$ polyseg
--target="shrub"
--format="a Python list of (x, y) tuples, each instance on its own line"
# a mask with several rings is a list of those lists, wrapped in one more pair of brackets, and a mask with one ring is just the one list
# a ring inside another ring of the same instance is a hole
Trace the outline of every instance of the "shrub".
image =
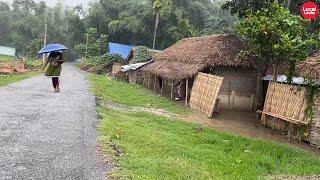
[(135, 54), (134, 52), (134, 57), (131, 62), (132, 63), (138, 63), (145, 62), (149, 61), (152, 57), (150, 55), (147, 47), (143, 46), (138, 46), (136, 49)]

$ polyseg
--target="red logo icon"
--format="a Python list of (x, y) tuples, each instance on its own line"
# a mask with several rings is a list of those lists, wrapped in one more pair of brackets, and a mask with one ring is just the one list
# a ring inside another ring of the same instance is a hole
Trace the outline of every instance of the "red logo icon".
[(319, 10), (318, 5), (316, 3), (312, 2), (307, 2), (303, 4), (301, 8), (301, 15), (306, 19), (314, 19), (318, 16)]

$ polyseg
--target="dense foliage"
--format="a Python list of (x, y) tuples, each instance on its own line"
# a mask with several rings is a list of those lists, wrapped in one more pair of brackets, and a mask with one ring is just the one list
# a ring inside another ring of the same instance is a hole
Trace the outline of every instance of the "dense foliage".
[(79, 13), (81, 9), (77, 8), (69, 9), (65, 9), (59, 4), (52, 8), (47, 7), (44, 2), (36, 3), (32, 0), (14, 0), (11, 8), (5, 2), (0, 2), (0, 45), (16, 47), (19, 52), (25, 56), (31, 56), (36, 57), (39, 50), (44, 44), (45, 25), (47, 21), (47, 42), (52, 43), (57, 42), (62, 43), (69, 47), (70, 51), (68, 51), (68, 55), (76, 55), (72, 48), (78, 43), (83, 41), (83, 33), (85, 28), (84, 23), (80, 18)]
[(101, 34), (99, 35), (96, 28), (88, 28), (86, 31), (85, 35), (84, 35), (87, 41), (82, 43), (78, 44), (75, 48), (79, 54), (79, 55), (84, 56), (91, 57), (103, 55), (107, 53), (108, 51), (108, 36), (104, 34)]
[(156, 49), (162, 49), (171, 45), (182, 38), (192, 36), (216, 33), (232, 33), (234, 25), (238, 22), (237, 18), (233, 16), (226, 10), (221, 9), (221, 3), (215, 3), (208, 0), (175, 0), (170, 3), (159, 6), (159, 0), (152, 1), (148, 0), (104, 0), (96, 1), (90, 5), (88, 12), (84, 11), (81, 7), (68, 8), (62, 7), (60, 3), (53, 7), (47, 7), (44, 2), (37, 3), (32, 0), (14, 0), (11, 7), (4, 2), (0, 2), (0, 45), (16, 47), (22, 55), (36, 57), (39, 49), (43, 46), (45, 27), (46, 21), (48, 25), (47, 43), (53, 43), (58, 42), (64, 44), (69, 48), (68, 55), (70, 57), (84, 56), (86, 40), (88, 33), (88, 55), (94, 56), (104, 54), (107, 50), (107, 42), (110, 41), (127, 44), (147, 46), (152, 49), (155, 21), (158, 13), (160, 21), (157, 28)]
[(133, 59), (131, 61), (132, 64), (137, 63), (145, 62), (150, 60), (152, 58), (147, 47), (143, 46), (140, 46), (136, 47), (134, 52)]
[[(230, 10), (233, 14), (237, 14), (241, 18), (245, 17), (248, 12), (255, 12), (262, 9), (270, 7), (272, 3), (276, 2), (285, 7), (289, 9), (289, 11), (293, 14), (299, 15), (300, 13), (301, 5), (308, 0), (230, 0), (223, 5), (224, 9), (230, 9)], [(309, 24), (310, 31), (319, 31), (320, 25), (320, 18), (318, 18), (314, 20)], [(312, 0), (318, 4), (320, 4), (320, 0)]]
[(293, 74), (296, 62), (306, 59), (308, 55), (316, 49), (318, 44), (317, 38), (318, 34), (308, 32), (308, 21), (299, 16), (291, 14), (289, 10), (276, 3), (272, 3), (270, 7), (254, 12), (249, 12), (239, 25), (237, 30), (251, 46), (250, 53), (257, 55), (260, 59), (264, 59), (268, 63), (273, 63), (277, 65), (283, 62), (290, 65), (288, 72), (289, 83)]

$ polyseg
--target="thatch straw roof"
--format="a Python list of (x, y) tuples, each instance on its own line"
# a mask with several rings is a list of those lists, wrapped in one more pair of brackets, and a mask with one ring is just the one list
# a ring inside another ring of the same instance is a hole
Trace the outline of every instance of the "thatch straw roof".
[(320, 80), (320, 51), (318, 51), (311, 56), (305, 61), (301, 62), (298, 64), (296, 69), (298, 74), (301, 76), (305, 77), (310, 78), (313, 80)]
[(254, 66), (253, 61), (245, 60), (241, 61), (237, 59), (237, 56), (240, 51), (246, 49), (246, 47), (237, 37), (233, 35), (223, 34), (218, 34), (220, 35), (215, 35), (183, 39), (172, 46), (157, 54), (154, 57), (155, 62), (148, 65), (142, 68), (142, 71), (149, 72), (156, 75), (167, 79), (176, 80), (180, 80), (185, 78), (190, 77), (207, 67), (215, 67), (222, 66), (235, 67), (250, 68)]

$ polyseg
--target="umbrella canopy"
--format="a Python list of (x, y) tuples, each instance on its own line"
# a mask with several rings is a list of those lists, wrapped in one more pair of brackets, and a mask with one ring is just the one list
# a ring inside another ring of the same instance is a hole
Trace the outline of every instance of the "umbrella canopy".
[(51, 44), (47, 45), (41, 49), (38, 53), (38, 54), (42, 54), (49, 53), (55, 51), (60, 51), (67, 50), (68, 48), (61, 44)]

